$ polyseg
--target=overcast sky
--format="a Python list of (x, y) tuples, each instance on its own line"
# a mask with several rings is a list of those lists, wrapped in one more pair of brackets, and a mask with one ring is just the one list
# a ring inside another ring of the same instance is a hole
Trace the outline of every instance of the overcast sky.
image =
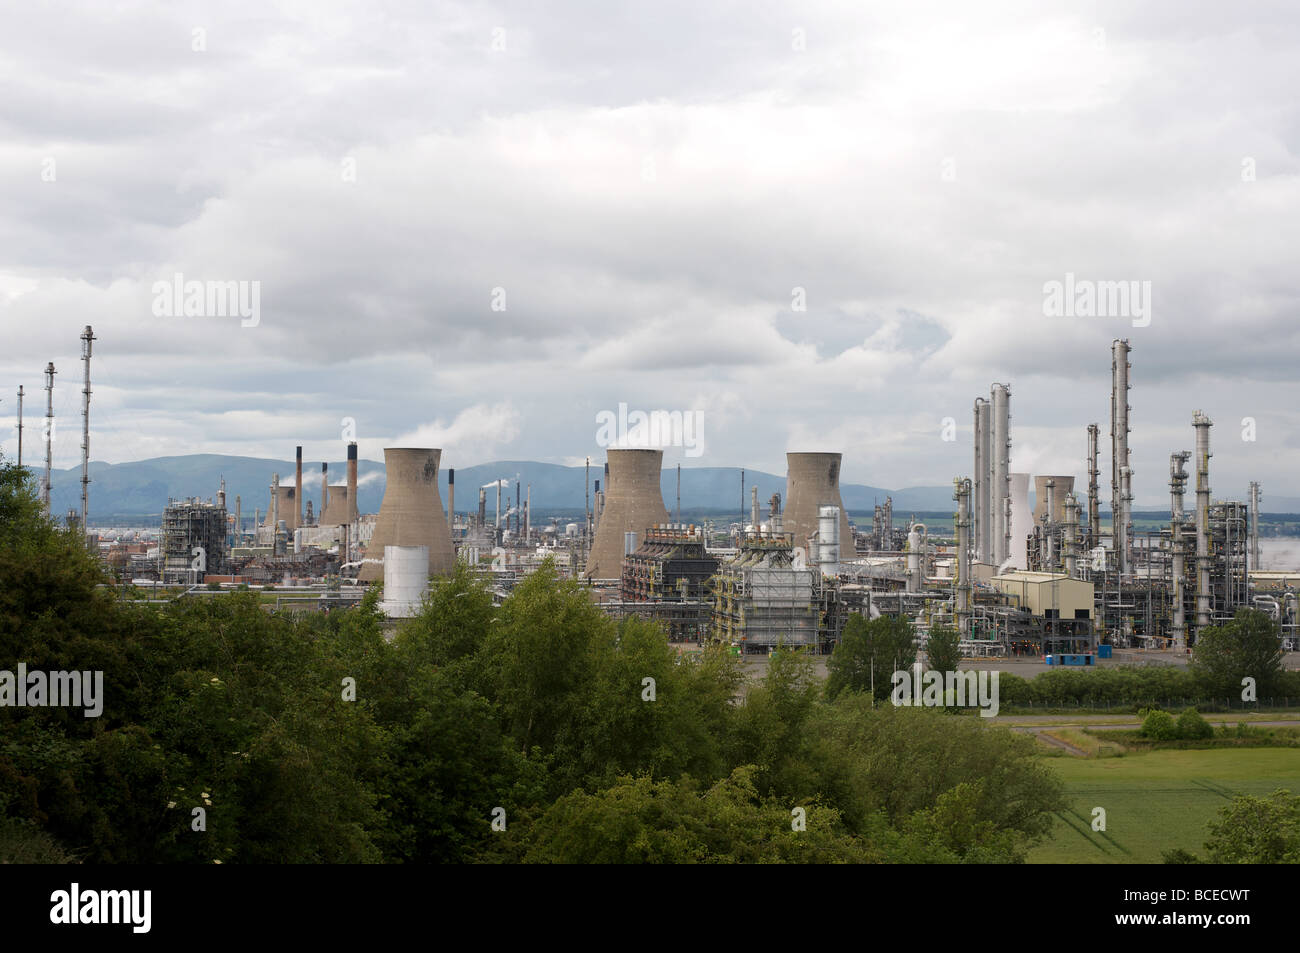
[[(13, 456), (15, 389), (27, 388), (25, 458), (38, 459), (45, 362), (57, 364), (55, 466), (80, 459), (80, 329), (95, 326), (92, 458), (114, 462), (193, 452), (341, 459), (341, 419), (354, 417), (362, 457), (381, 460), (383, 446), (442, 446), (445, 467), (502, 459), (601, 460), (595, 415), (619, 407), (702, 412), (703, 455), (668, 449), (665, 465), (738, 465), (783, 472), (786, 449), (843, 450), (845, 481), (889, 487), (944, 483), (971, 470), (971, 402), (997, 380), (1012, 385), (1012, 470), (1083, 475), (1087, 423), (1101, 424), (1103, 484), (1109, 484), (1110, 341), (1132, 341), (1132, 447), (1138, 505), (1167, 502), (1168, 453), (1192, 446), (1191, 414), (1199, 407), (1214, 419), (1214, 495), (1240, 495), (1251, 478), (1275, 494), (1300, 494), (1300, 293), (1300, 55), (1300, 14), (1292, 4), (679, 2), (639, 4), (223, 2), (8, 4), (0, 19), (0, 444)], [(180, 273), (188, 280), (260, 282), (260, 318), (155, 315), (153, 283)], [(1150, 316), (1046, 317), (1045, 282), (1150, 281)], [(1255, 418), (1256, 441), (1242, 440), (1242, 417)], [(944, 441), (943, 418), (956, 420), (956, 440)]]

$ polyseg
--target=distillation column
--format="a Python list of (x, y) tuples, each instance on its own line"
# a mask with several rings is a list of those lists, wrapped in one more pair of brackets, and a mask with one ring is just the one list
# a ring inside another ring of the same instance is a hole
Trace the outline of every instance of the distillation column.
[(1208, 549), (1208, 517), (1210, 498), (1209, 471), (1211, 419), (1198, 410), (1193, 416), (1193, 425), (1195, 429), (1195, 460), (1197, 471), (1197, 501), (1196, 505), (1197, 613), (1196, 634), (1210, 625), (1210, 559)]

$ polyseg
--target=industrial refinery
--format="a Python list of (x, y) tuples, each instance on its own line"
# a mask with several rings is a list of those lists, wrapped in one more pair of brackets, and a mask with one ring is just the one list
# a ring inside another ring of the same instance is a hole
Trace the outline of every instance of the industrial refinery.
[[(932, 627), (954, 627), (966, 658), (1055, 657), (1090, 664), (1120, 648), (1186, 653), (1203, 629), (1228, 622), (1241, 607), (1261, 608), (1279, 625), (1284, 649), (1296, 649), (1300, 576), (1260, 570), (1260, 484), (1252, 481), (1247, 501), (1212, 497), (1212, 420), (1197, 408), (1188, 413), (1185, 444), (1168, 447), (1170, 503), (1164, 526), (1134, 529), (1131, 452), (1132, 348), (1120, 338), (1110, 348), (1110, 499), (1102, 500), (1100, 422), (1078, 421), (1078, 473), (1034, 474), (1010, 470), (1015, 435), (1012, 384), (996, 381), (973, 402), (969, 471), (952, 474), (952, 530), (897, 516), (889, 496), (869, 514), (850, 514), (841, 496), (843, 452), (826, 449), (787, 451), (785, 485), (758, 487), (740, 471), (741, 519), (690, 522), (672, 517), (664, 499), (662, 449), (616, 447), (583, 469), (585, 513), (580, 523), (533, 512), (532, 487), (504, 476), (478, 488), (467, 511), (456, 509), (455, 469), (447, 468), (447, 501), (438, 490), (444, 451), (427, 447), (384, 448), (384, 494), (377, 514), (358, 511), (358, 443), (342, 445), (346, 482), (331, 485), (328, 461), (320, 464), (319, 503), (307, 501), (302, 445), (297, 447), (291, 473), (272, 472), (249, 520), (242, 497), (229, 502), (224, 479), (213, 496), (169, 500), (155, 538), (104, 547), (111, 563), (132, 581), (212, 590), (274, 586), (297, 611), (355, 604), (369, 585), (383, 585), (383, 611), (394, 620), (417, 614), (430, 579), (451, 573), (458, 561), (484, 575), (500, 601), (520, 578), (548, 559), (612, 616), (654, 619), (675, 643), (723, 642), (739, 654), (767, 653), (780, 644), (830, 653), (851, 614), (904, 616), (913, 622), (922, 648)], [(92, 328), (83, 331), (81, 511), (67, 514), (68, 524), (85, 527), (91, 499), (89, 471)], [(45, 467), (39, 490), (48, 513), (55, 368), (46, 367)], [(675, 513), (682, 508), (679, 467)]]

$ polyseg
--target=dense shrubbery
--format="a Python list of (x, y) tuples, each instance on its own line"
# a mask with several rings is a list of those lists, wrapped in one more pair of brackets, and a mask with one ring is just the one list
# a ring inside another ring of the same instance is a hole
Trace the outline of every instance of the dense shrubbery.
[[(1242, 706), (1240, 679), (1235, 692), (1225, 692), (1195, 666), (1187, 667), (1152, 666), (1121, 666), (1086, 669), (1055, 668), (1029, 679), (1004, 672), (1000, 679), (1001, 702), (1004, 709), (1014, 706), (1041, 708), (1083, 706), (1129, 706), (1142, 707), (1154, 704), (1177, 706), (1185, 701), (1200, 700)], [(1261, 682), (1256, 695), (1262, 700), (1276, 699), (1279, 705), (1289, 696), (1292, 704), (1300, 702), (1300, 671), (1276, 673), (1266, 686)]]
[[(116, 602), (92, 556), (73, 538), (42, 519), (30, 486), (0, 460), (0, 668), (104, 670), (106, 704), (101, 718), (57, 708), (0, 708), (0, 858), (134, 862), (796, 861), (1017, 861), (1062, 805), (1060, 784), (1035, 755), (1031, 739), (923, 709), (874, 708), (871, 698), (845, 683), (829, 703), (805, 658), (780, 652), (740, 704), (738, 663), (720, 651), (681, 661), (657, 628), (632, 618), (616, 625), (548, 565), (524, 580), (500, 607), (467, 569), (434, 584), (425, 609), (388, 640), (372, 593), (357, 610), (302, 616), (269, 613), (252, 592), (177, 603), (161, 610)], [(194, 808), (206, 813), (206, 831), (192, 830)]]
[(1159, 741), (1171, 741), (1180, 738), (1179, 726), (1171, 714), (1165, 711), (1157, 709), (1155, 710), (1145, 710), (1141, 713), (1143, 717), (1143, 721), (1139, 734), (1143, 737)]

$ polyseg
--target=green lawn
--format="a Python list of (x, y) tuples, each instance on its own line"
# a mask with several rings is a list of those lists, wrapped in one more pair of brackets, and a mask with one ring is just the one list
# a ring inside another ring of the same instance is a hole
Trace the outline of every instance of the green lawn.
[[(1178, 846), (1203, 856), (1207, 825), (1236, 793), (1262, 795), (1283, 787), (1300, 794), (1300, 755), (1294, 749), (1254, 748), (1250, 749), (1164, 750), (1107, 759), (1053, 758), (1050, 763), (1065, 781), (1070, 808), (1059, 818), (1051, 836), (1028, 855), (1030, 863), (1160, 863), (1162, 851)], [(1106, 809), (1106, 832), (1092, 831), (1092, 811), (1096, 806)]]

